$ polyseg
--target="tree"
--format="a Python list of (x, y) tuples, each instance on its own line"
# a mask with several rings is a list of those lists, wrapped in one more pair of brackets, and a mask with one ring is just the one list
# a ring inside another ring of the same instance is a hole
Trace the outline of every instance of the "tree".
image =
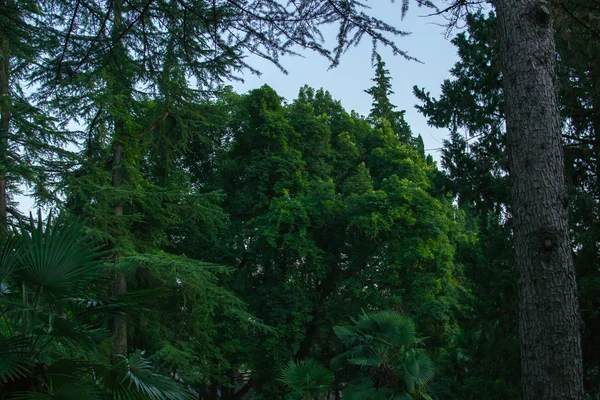
[[(78, 118), (85, 125), (86, 137), (83, 146), (85, 163), (79, 171), (80, 176), (93, 169), (94, 177), (71, 180), (68, 190), (90, 195), (80, 196), (78, 207), (93, 211), (93, 220), (112, 248), (117, 272), (113, 290), (117, 293), (126, 292), (128, 283), (125, 275), (118, 269), (120, 256), (135, 249), (136, 243), (131, 228), (135, 215), (126, 213), (125, 202), (158, 195), (151, 191), (139, 191), (148, 181), (140, 172), (140, 152), (143, 148), (142, 137), (160, 130), (174, 122), (181, 128), (186, 126), (191, 103), (207, 96), (223, 79), (236, 79), (238, 71), (246, 69), (259, 73), (244, 61), (245, 50), (271, 61), (282, 69), (279, 56), (295, 54), (295, 46), (316, 51), (336, 65), (345, 51), (366, 36), (393, 49), (396, 53), (410, 59), (389, 37), (407, 34), (380, 20), (364, 13), (365, 5), (358, 1), (306, 2), (282, 5), (276, 2), (259, 0), (201, 2), (188, 0), (174, 2), (82, 0), (78, 2), (62, 1), (38, 4), (42, 22), (47, 23), (56, 45), (44, 50), (44, 65), (36, 65), (28, 77), (41, 85), (40, 96), (48, 109), (59, 110), (65, 121)], [(338, 39), (333, 48), (326, 48), (319, 29), (333, 23), (339, 23)], [(127, 326), (117, 318), (115, 354), (127, 353)], [(141, 118), (139, 104), (155, 102), (156, 110), (149, 124)], [(190, 90), (190, 77), (194, 78), (195, 90)], [(185, 138), (171, 145), (176, 147), (183, 143)], [(108, 180), (112, 189), (104, 190)], [(152, 156), (165, 155), (155, 151)]]
[(568, 202), (565, 183), (564, 166), (556, 81), (555, 53), (553, 19), (547, 3), (499, 0), (495, 2), (498, 18), (507, 129), (507, 145), (512, 191), (512, 208), (518, 292), (519, 296), (522, 386), (524, 399), (583, 399), (583, 378), (580, 333), (580, 320), (575, 276), (568, 223)]
[(396, 106), (392, 105), (389, 96), (394, 93), (391, 86), (391, 78), (389, 75), (389, 70), (385, 70), (385, 63), (377, 52), (375, 67), (375, 77), (371, 80), (375, 81), (375, 85), (364, 91), (372, 96), (373, 100), (372, 107), (369, 116), (374, 122), (384, 118), (391, 124), (393, 130), (401, 142), (408, 143), (411, 139), (411, 132), (404, 118), (404, 111), (395, 111)]
[[(10, 67), (9, 50), (9, 42), (7, 38), (2, 35), (2, 56), (0, 68), (0, 123), (0, 229), (5, 230), (7, 227), (7, 193), (6, 195), (7, 185), (6, 179), (7, 169), (8, 135), (10, 123), (10, 110), (8, 102), (9, 90), (9, 71)], [(3, 1), (2, 7), (6, 6)]]
[(61, 129), (56, 116), (36, 103), (34, 94), (25, 88), (32, 83), (29, 79), (36, 65), (40, 64), (44, 54), (54, 43), (55, 37), (41, 14), (36, 1), (1, 0), (0, 5), (0, 196), (0, 236), (12, 224), (22, 217), (12, 201), (14, 195), (21, 194), (23, 186), (27, 186), (35, 195), (36, 200), (41, 203), (55, 202), (56, 198), (53, 190), (62, 171), (71, 167), (76, 161), (74, 154), (64, 148), (74, 141), (74, 134), (70, 134)]
[[(434, 101), (435, 106), (426, 100), (426, 105), (422, 109), (431, 116), (430, 122), (439, 126), (451, 126), (455, 131), (458, 120), (458, 125), (468, 130), (471, 135), (481, 135), (481, 138), (470, 145), (470, 154), (463, 155), (461, 159), (458, 154), (464, 151), (466, 142), (460, 140), (457, 134), (453, 136), (452, 144), (457, 152), (451, 157), (452, 163), (446, 164), (456, 169), (449, 171), (454, 177), (458, 178), (461, 171), (475, 171), (480, 168), (483, 172), (478, 174), (487, 178), (484, 179), (462, 180), (466, 185), (460, 191), (460, 197), (475, 202), (476, 206), (479, 210), (486, 210), (490, 195), (497, 194), (491, 198), (501, 201), (495, 206), (506, 207), (503, 203), (507, 203), (509, 198), (503, 188), (503, 177), (506, 169), (510, 169), (511, 180), (515, 183), (513, 166), (514, 160), (509, 159), (508, 166), (505, 158), (501, 154), (505, 145), (502, 135), (503, 119), (505, 115), (509, 120), (508, 106), (505, 102), (508, 96), (506, 81), (507, 77), (506, 65), (510, 64), (513, 60), (497, 57), (498, 46), (494, 45), (499, 38), (506, 40), (507, 36), (506, 26), (504, 32), (505, 36), (502, 38), (495, 29), (494, 24), (486, 23), (480, 19), (473, 18), (470, 25), (477, 28), (477, 33), (471, 36), (469, 41), (461, 39), (461, 56), (464, 61), (458, 64), (453, 71), (457, 79), (452, 82), (445, 82), (443, 89), (444, 94), (439, 101)], [(566, 148), (567, 154), (582, 160), (586, 159), (585, 153), (580, 152), (578, 148), (584, 143), (589, 124), (584, 123), (578, 110), (578, 100), (574, 101), (572, 95), (580, 84), (585, 85), (585, 80), (572, 80), (572, 71), (586, 69), (585, 64), (580, 63), (581, 58), (568, 56), (574, 43), (570, 41), (566, 42), (564, 36), (557, 34), (558, 47), (561, 52), (560, 61), (561, 68), (558, 69), (560, 79), (563, 83), (561, 87), (561, 114), (567, 130), (571, 126), (577, 127), (573, 133), (567, 131), (565, 138), (568, 144)], [(574, 271), (569, 271), (570, 267), (571, 243), (563, 243), (563, 247), (566, 257), (561, 272), (568, 275), (558, 279), (559, 284), (567, 285), (559, 289), (555, 289), (571, 297), (570, 304), (563, 307), (572, 307), (568, 310), (555, 310), (558, 314), (553, 317), (554, 321), (560, 320), (567, 324), (575, 324), (568, 329), (560, 329), (564, 334), (563, 339), (569, 343), (578, 342), (577, 322), (577, 313), (571, 314), (574, 306), (572, 298), (575, 294)], [(565, 13), (556, 10), (559, 22), (556, 26), (558, 32), (564, 32), (581, 29), (581, 22)], [(536, 125), (545, 129), (553, 135), (559, 134), (558, 138), (550, 142), (562, 158), (562, 144), (560, 138), (560, 125), (555, 120), (554, 125), (548, 126), (541, 124)], [(582, 204), (577, 193), (580, 190), (582, 200), (590, 196), (584, 192), (589, 192), (590, 187), (573, 190), (580, 184), (575, 184), (569, 192), (576, 197), (572, 202), (572, 209), (581, 209), (579, 205)], [(550, 343), (546, 343), (547, 348), (543, 351), (539, 348), (532, 354), (523, 354), (523, 363), (532, 363), (531, 359), (536, 359), (543, 362), (551, 362), (541, 360), (541, 354), (555, 353), (550, 348)], [(534, 24), (539, 23), (543, 25), (540, 29), (546, 34), (546, 46), (554, 44), (548, 38), (548, 33), (544, 24), (545, 9), (543, 9), (538, 19), (534, 18), (529, 22)], [(531, 278), (531, 269), (526, 273), (520, 273), (520, 268), (525, 268), (522, 263), (517, 269), (520, 282), (521, 290), (525, 290), (523, 286), (528, 286), (533, 283), (523, 281)], [(556, 193), (565, 194), (562, 176), (559, 172), (556, 176), (546, 179), (558, 179), (554, 184), (559, 186), (553, 198), (557, 207)], [(571, 360), (576, 364), (578, 357), (577, 344), (574, 348), (562, 349), (572, 356)], [(508, 217), (516, 217), (517, 211), (513, 208), (519, 203), (514, 199), (512, 205), (508, 203), (507, 212)], [(568, 371), (574, 373), (571, 378), (563, 377), (568, 380), (579, 381), (577, 364)], [(566, 312), (569, 316), (573, 315), (574, 320), (564, 320), (559, 317), (559, 312)], [(520, 134), (527, 131), (524, 127), (516, 133), (508, 133), (508, 139), (515, 136), (520, 139)], [(532, 378), (532, 370), (524, 372), (523, 377), (529, 379), (550, 379), (549, 377), (543, 378)], [(571, 226), (577, 239), (580, 223), (573, 222)], [(552, 159), (553, 171), (561, 171), (562, 159), (559, 165)], [(552, 272), (548, 269), (536, 272), (537, 276), (548, 276)], [(553, 66), (554, 60), (554, 52), (546, 53), (546, 58)], [(539, 304), (535, 307), (530, 306), (529, 310), (538, 307), (538, 312), (543, 312), (548, 319), (550, 315), (543, 311), (543, 305)], [(522, 390), (531, 392), (533, 385), (531, 380), (523, 383), (529, 387)], [(534, 398), (543, 398), (548, 394), (528, 394)], [(543, 94), (547, 96), (546, 100), (556, 94), (553, 90)], [(557, 105), (555, 98), (553, 102), (549, 102), (546, 106), (552, 108)], [(565, 3), (566, 10), (571, 12), (574, 5)], [(504, 81), (504, 92), (501, 88), (500, 71), (502, 69), (502, 81)], [(549, 261), (542, 259), (537, 259), (538, 266)], [(550, 341), (554, 340), (551, 334), (546, 334), (545, 339)], [(522, 251), (515, 261), (523, 262)], [(566, 166), (570, 171), (573, 167), (573, 162), (568, 162)], [(554, 269), (561, 263), (554, 257)], [(529, 176), (536, 176), (539, 172), (528, 171)], [(535, 323), (531, 317), (529, 322), (521, 320), (522, 324)], [(508, 122), (507, 129), (517, 129)], [(566, 209), (560, 214), (562, 218), (566, 218)], [(578, 179), (569, 178), (569, 182), (577, 183)], [(520, 317), (527, 318), (528, 313), (522, 312)], [(519, 75), (515, 71), (511, 70), (513, 78)], [(557, 113), (552, 112), (552, 119), (558, 118)], [(562, 388), (570, 387), (567, 383), (563, 381)], [(590, 366), (590, 373), (594, 376), (594, 367)], [(506, 55), (507, 49), (502, 47), (502, 54)], [(566, 207), (566, 199), (563, 195), (563, 207)], [(516, 90), (514, 81), (510, 90)], [(518, 174), (527, 174), (522, 168)], [(542, 303), (547, 304), (551, 299), (547, 298)], [(528, 109), (522, 104), (521, 111)], [(545, 371), (552, 371), (550, 367), (544, 368)], [(527, 157), (537, 157), (537, 152), (535, 155), (531, 154)], [(523, 335), (527, 333), (522, 330), (527, 327), (521, 326)], [(469, 189), (463, 190), (472, 185), (474, 190)], [(548, 390), (555, 390), (548, 386), (544, 387)], [(510, 158), (510, 151), (511, 141), (508, 142)], [(513, 185), (513, 199), (516, 191)], [(590, 114), (594, 113), (593, 108), (589, 110)], [(531, 265), (536, 264), (530, 258)], [(567, 396), (559, 398), (576, 398)], [(548, 76), (552, 77), (553, 69)], [(463, 150), (459, 149), (462, 142)], [(524, 194), (520, 192), (521, 200)], [(550, 297), (550, 292), (544, 292)], [(582, 382), (575, 384), (576, 388)], [(548, 149), (547, 142), (544, 149)], [(530, 168), (537, 164), (530, 164)], [(523, 350), (527, 344), (523, 343)], [(579, 262), (584, 261), (578, 257)], [(588, 29), (584, 24), (583, 29)], [(516, 223), (516, 218), (511, 225)], [(584, 165), (589, 161), (583, 161)], [(527, 305), (521, 304), (521, 308)], [(546, 324), (552, 321), (546, 320)], [(503, 68), (499, 68), (499, 63)], [(516, 112), (513, 107), (512, 112)], [(548, 119), (544, 119), (545, 124)], [(529, 128), (534, 128), (535, 124)], [(526, 159), (525, 155), (520, 155)], [(582, 161), (577, 161), (575, 165)], [(538, 224), (538, 229), (542, 228)], [(513, 141), (512, 146), (516, 145)], [(553, 248), (549, 250), (557, 250)]]
[[(324, 363), (339, 353), (339, 345), (332, 344), (332, 327), (345, 321), (349, 311), (358, 314), (361, 309), (388, 309), (394, 307), (411, 315), (430, 339), (432, 358), (443, 357), (446, 348), (454, 345), (457, 329), (455, 315), (460, 307), (463, 280), (460, 266), (453, 262), (453, 242), (462, 236), (462, 226), (448, 200), (431, 195), (430, 173), (435, 169), (409, 144), (400, 142), (387, 121), (375, 126), (356, 114), (348, 114), (326, 91), (302, 88), (297, 99), (286, 106), (272, 89), (263, 87), (243, 96), (228, 121), (224, 121), (222, 133), (228, 151), (222, 153), (210, 178), (200, 175), (194, 185), (223, 189), (226, 195), (223, 205), (230, 217), (216, 250), (222, 253), (214, 261), (237, 266), (237, 273), (228, 286), (249, 303), (249, 311), (276, 330), (278, 336), (259, 334), (259, 340), (249, 346), (246, 363), (251, 366), (255, 396), (277, 399), (283, 395), (283, 388), (275, 378), (290, 360), (314, 359)], [(203, 159), (189, 154), (189, 165), (199, 165)]]
[(456, 262), (463, 264), (471, 296), (464, 299), (463, 310), (459, 318), (461, 333), (455, 350), (443, 364), (438, 363), (438, 368), (452, 373), (439, 375), (435, 385), (444, 385), (443, 398), (463, 397), (469, 399), (485, 398), (494, 399), (517, 398), (520, 392), (520, 370), (514, 366), (519, 364), (518, 303), (514, 273), (514, 253), (512, 241), (510, 187), (507, 168), (501, 73), (498, 63), (498, 42), (494, 13), (487, 17), (479, 13), (467, 16), (467, 31), (458, 33), (451, 41), (456, 47), (460, 59), (451, 70), (452, 78), (444, 81), (439, 98), (433, 98), (426, 92), (415, 87), (415, 94), (423, 103), (417, 107), (427, 118), (430, 125), (450, 130), (450, 138), (444, 142), (440, 162), (444, 169), (443, 178), (440, 183), (444, 191), (449, 191), (456, 200), (459, 208), (465, 211), (467, 223), (477, 240), (456, 243)]

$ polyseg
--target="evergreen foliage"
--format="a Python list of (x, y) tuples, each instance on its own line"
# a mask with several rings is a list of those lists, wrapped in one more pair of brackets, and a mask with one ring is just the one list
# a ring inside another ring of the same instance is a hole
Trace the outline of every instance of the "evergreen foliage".
[(385, 69), (385, 63), (379, 54), (376, 54), (375, 73), (375, 78), (372, 79), (375, 85), (364, 91), (372, 96), (373, 100), (372, 107), (369, 116), (373, 121), (378, 121), (385, 118), (391, 125), (393, 131), (403, 143), (408, 143), (412, 138), (410, 128), (404, 119), (404, 115), (405, 111), (395, 111), (396, 106), (391, 103), (389, 96), (393, 94), (389, 70)]
[(23, 218), (13, 202), (15, 196), (23, 193), (23, 188), (28, 187), (40, 204), (58, 201), (53, 190), (63, 172), (77, 163), (77, 158), (67, 149), (74, 141), (60, 121), (55, 110), (47, 110), (37, 102), (35, 96), (28, 88), (32, 84), (31, 75), (43, 61), (44, 53), (57, 39), (50, 28), (51, 21), (44, 18), (36, 1), (24, 1), (6, 0), (1, 3), (0, 22), (0, 232), (12, 225), (18, 225), (18, 220)]
[(326, 398), (325, 396), (332, 387), (334, 377), (331, 371), (327, 370), (323, 365), (312, 359), (307, 359), (296, 362), (290, 361), (283, 370), (281, 379), (284, 384), (293, 390), (288, 396), (291, 398), (296, 398), (314, 400), (320, 398)]
[[(374, 46), (389, 45), (395, 54), (411, 59), (392, 39), (407, 34), (368, 13), (368, 4), (353, 0), (279, 2), (262, 0), (168, 1), (128, 0), (0, 0), (0, 397), (20, 399), (273, 399), (291, 398), (404, 399), (517, 399), (520, 391), (519, 342), (509, 170), (506, 154), (504, 102), (496, 16), (466, 14), (466, 30), (452, 39), (460, 57), (437, 100), (415, 86), (420, 110), (433, 126), (450, 130), (438, 170), (420, 135), (414, 137), (403, 115), (391, 102), (392, 77)], [(585, 388), (591, 400), (600, 394), (598, 231), (600, 118), (598, 7), (590, 2), (566, 0), (556, 10), (555, 33), (574, 256), (577, 268), (583, 324)], [(286, 101), (267, 85), (240, 95), (222, 84), (255, 70), (244, 57), (254, 53), (284, 70), (280, 58), (309, 48), (336, 66), (347, 49), (365, 38), (373, 40), (374, 85), (364, 91), (373, 98), (369, 117), (348, 111), (324, 89), (301, 88), (296, 99)], [(59, 219), (23, 218), (13, 200), (27, 186), (37, 203), (61, 211)], [(333, 23), (338, 33), (333, 45), (324, 42), (322, 30)], [(464, 2), (456, 2), (449, 10), (459, 14)], [(400, 15), (404, 16), (410, 2), (403, 0)], [(431, 2), (418, 0), (417, 4), (435, 8)]]

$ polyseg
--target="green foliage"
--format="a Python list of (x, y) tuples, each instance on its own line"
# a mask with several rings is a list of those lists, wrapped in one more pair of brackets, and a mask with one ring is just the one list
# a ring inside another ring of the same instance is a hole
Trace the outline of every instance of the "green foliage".
[(323, 396), (333, 387), (334, 376), (332, 372), (325, 368), (322, 364), (312, 359), (306, 359), (295, 362), (292, 359), (284, 368), (281, 374), (281, 381), (292, 390), (289, 396), (291, 398), (310, 399), (327, 398)]
[(256, 395), (262, 398), (277, 398), (283, 396), (281, 385), (274, 379), (291, 359), (313, 358), (324, 363), (339, 353), (339, 344), (331, 346), (330, 332), (335, 325), (345, 321), (349, 312), (359, 313), (361, 309), (401, 309), (414, 318), (431, 341), (433, 356), (440, 357), (445, 347), (453, 346), (457, 331), (455, 316), (463, 290), (460, 266), (454, 264), (453, 241), (465, 241), (461, 225), (448, 199), (432, 197), (430, 177), (435, 169), (408, 143), (402, 143), (385, 120), (375, 127), (359, 116), (349, 114), (325, 91), (302, 88), (297, 99), (285, 106), (271, 88), (262, 87), (241, 98), (230, 121), (223, 121), (223, 135), (232, 126), (238, 126), (213, 176), (199, 178), (199, 184), (208, 181), (212, 188), (223, 190), (226, 195), (223, 205), (230, 218), (215, 258), (219, 263), (238, 266), (229, 287), (248, 302), (250, 312), (275, 329), (277, 336), (259, 334), (259, 342), (250, 344), (245, 360), (252, 368)]
[(15, 195), (23, 194), (23, 186), (27, 185), (40, 203), (55, 202), (57, 198), (53, 190), (63, 170), (69, 168), (77, 161), (77, 157), (65, 147), (75, 142), (73, 136), (68, 134), (55, 114), (38, 102), (35, 95), (31, 90), (27, 90), (32, 82), (31, 75), (38, 65), (43, 64), (44, 56), (55, 40), (56, 36), (50, 21), (46, 19), (38, 1), (7, 1), (3, 3), (0, 15), (0, 68), (4, 71), (0, 80), (0, 179), (7, 187), (0, 195), (0, 230), (9, 225), (16, 226), (23, 217), (13, 202)]
[(49, 219), (44, 223), (40, 218), (37, 222), (32, 217), (30, 222), (11, 234), (9, 238), (0, 244), (0, 267), (3, 289), (0, 298), (0, 309), (3, 319), (0, 325), (0, 379), (0, 394), (23, 399), (82, 398), (153, 399), (187, 399), (191, 396), (183, 386), (171, 379), (152, 372), (148, 363), (138, 353), (111, 365), (107, 354), (102, 351), (101, 342), (110, 336), (106, 328), (107, 317), (113, 313), (141, 313), (142, 309), (132, 301), (131, 295), (126, 299), (110, 299), (104, 293), (106, 273), (97, 247), (88, 234), (84, 234), (83, 224), (60, 218), (54, 223)]
[(373, 99), (372, 107), (369, 116), (374, 121), (378, 121), (385, 118), (391, 125), (393, 131), (403, 143), (408, 143), (411, 139), (411, 132), (410, 128), (404, 119), (404, 115), (405, 111), (394, 111), (395, 107), (389, 99), (389, 96), (394, 93), (391, 88), (391, 78), (389, 74), (389, 70), (385, 69), (385, 63), (379, 54), (376, 54), (375, 74), (375, 78), (372, 79), (376, 84), (372, 87), (364, 91), (371, 95)]
[(181, 385), (172, 379), (166, 377), (155, 373), (150, 362), (144, 359), (140, 352), (136, 352), (129, 357), (125, 357), (121, 356), (119, 360), (102, 379), (102, 383), (113, 395), (115, 399), (120, 400), (130, 399), (175, 400), (186, 400), (195, 398), (192, 394), (182, 390)]
[(439, 99), (433, 99), (423, 90), (415, 89), (415, 93), (423, 102), (418, 108), (433, 126), (451, 129), (450, 139), (444, 142), (441, 165), (445, 168), (444, 184), (456, 199), (459, 206), (465, 213), (465, 222), (478, 241), (456, 242), (456, 257), (464, 265), (471, 295), (465, 299), (464, 312), (460, 318), (462, 330), (456, 346), (439, 366), (443, 371), (434, 388), (440, 398), (453, 398), (467, 393), (468, 398), (512, 398), (519, 395), (520, 389), (516, 287), (513, 272), (513, 255), (510, 213), (510, 191), (505, 153), (503, 110), (503, 99), (500, 70), (497, 64), (497, 51), (494, 15), (474, 14), (467, 18), (467, 32), (459, 33), (453, 40), (461, 59), (452, 70), (453, 79), (446, 80), (442, 86), (442, 94)]
[(344, 368), (345, 378), (351, 380), (344, 390), (344, 398), (359, 399), (400, 398), (405, 399), (431, 399), (425, 389), (434, 376), (434, 369), (431, 361), (418, 346), (422, 341), (416, 338), (416, 327), (410, 318), (391, 311), (381, 311), (368, 314), (364, 311), (352, 326), (336, 326), (333, 331), (343, 343), (347, 350), (332, 360), (332, 366), (337, 369)]
[[(516, 384), (513, 280), (510, 276), (510, 230), (502, 133), (500, 76), (495, 66), (494, 25), (480, 15), (468, 18), (469, 31), (455, 39), (461, 58), (439, 101), (417, 91), (424, 104), (421, 109), (438, 127), (450, 127), (453, 135), (442, 158), (448, 174), (442, 177), (425, 154), (422, 137), (413, 138), (403, 115), (390, 103), (391, 77), (377, 54), (370, 118), (347, 112), (327, 91), (302, 87), (297, 99), (287, 104), (268, 86), (240, 95), (218, 85), (251, 67), (244, 57), (248, 51), (280, 66), (280, 56), (294, 54), (294, 45), (317, 51), (336, 66), (344, 52), (366, 36), (410, 59), (390, 38), (406, 34), (368, 14), (360, 1), (329, 1), (312, 8), (309, 2), (282, 4), (261, 0), (152, 2), (91, 0), (42, 2), (9, 0), (0, 16), (0, 39), (10, 58), (9, 94), (0, 105), (10, 118), (9, 128), (0, 130), (0, 180), (7, 179), (9, 201), (23, 183), (32, 185), (36, 201), (60, 206), (69, 214), (86, 219), (85, 227), (62, 219), (53, 224), (26, 223), (0, 244), (0, 372), (1, 390), (21, 398), (55, 398), (182, 399), (191, 396), (176, 380), (207, 396), (239, 397), (253, 387), (256, 399), (278, 399), (285, 395), (280, 375), (296, 397), (318, 397), (332, 386), (331, 375), (321, 364), (342, 353), (345, 398), (428, 398), (424, 390), (432, 375), (432, 364), (418, 347), (415, 324), (427, 338), (429, 353), (443, 375), (431, 389), (439, 397), (513, 398)], [(585, 222), (598, 197), (583, 195), (597, 182), (586, 173), (593, 163), (573, 161), (574, 226), (586, 308), (586, 346), (592, 346), (596, 330), (595, 225)], [(586, 105), (598, 103), (592, 88), (594, 51), (574, 64), (562, 64), (564, 114), (580, 144), (593, 140), (598, 118)], [(109, 358), (114, 321), (127, 321), (129, 353)], [(337, 42), (327, 48), (321, 37), (321, 28), (338, 22)], [(126, 277), (129, 293), (111, 296), (112, 274)], [(338, 326), (363, 310), (398, 310), (364, 314), (350, 327)], [(458, 134), (464, 128), (483, 137), (474, 144)], [(590, 28), (559, 25), (561, 35)], [(560, 41), (561, 54), (580, 53), (581, 43), (573, 51)], [(81, 123), (81, 131), (64, 131), (71, 122)], [(76, 156), (63, 147), (75, 143), (80, 151)], [(37, 90), (29, 96), (21, 88), (32, 83)], [(590, 357), (588, 373), (592, 382), (595, 359)], [(491, 374), (497, 365), (510, 365), (500, 374)], [(402, 16), (409, 4), (402, 1)]]
[(135, 271), (136, 282), (139, 288), (161, 288), (163, 295), (153, 299), (148, 305), (152, 310), (152, 314), (143, 316), (137, 320), (133, 343), (140, 348), (147, 348), (150, 360), (164, 371), (175, 371), (182, 381), (202, 386), (212, 380), (222, 379), (236, 361), (224, 359), (224, 353), (243, 353), (244, 349), (256, 334), (273, 335), (273, 330), (248, 313), (246, 305), (232, 293), (223, 287), (219, 280), (227, 280), (232, 271), (220, 266), (162, 252), (158, 254), (133, 255), (122, 258), (119, 265), (124, 270)]

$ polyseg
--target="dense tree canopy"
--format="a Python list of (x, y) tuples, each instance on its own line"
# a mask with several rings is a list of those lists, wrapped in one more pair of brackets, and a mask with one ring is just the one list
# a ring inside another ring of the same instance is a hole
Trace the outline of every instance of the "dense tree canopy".
[[(465, 13), (467, 27), (452, 40), (460, 58), (437, 98), (417, 87), (418, 109), (432, 125), (450, 131), (441, 153), (441, 171), (393, 102), (392, 75), (375, 47), (382, 44), (410, 60), (392, 38), (407, 34), (370, 14), (367, 5), (357, 1), (176, 0), (90, 0), (64, 1), (0, 0), (0, 397), (20, 399), (318, 399), (513, 399), (521, 395), (518, 282), (515, 276), (515, 214), (506, 136), (507, 103), (497, 14)], [(585, 391), (589, 399), (600, 399), (599, 292), (598, 252), (600, 184), (599, 140), (598, 5), (568, 0), (553, 8), (559, 94), (573, 253), (580, 296)], [(356, 89), (373, 100), (368, 116), (349, 111), (325, 89), (302, 86), (295, 99), (284, 99), (268, 86), (237, 94), (226, 83), (253, 69), (244, 56), (255, 54), (284, 69), (279, 59), (303, 49), (317, 52), (336, 66), (347, 49), (365, 39), (373, 40), (373, 87)], [(13, 200), (27, 186), (38, 204), (51, 210), (51, 217), (26, 218)], [(324, 42), (321, 30), (332, 23), (338, 28), (334, 44)], [(469, 10), (470, 2), (456, 2), (447, 11), (456, 17)], [(409, 1), (399, 4), (399, 18), (407, 12)], [(416, 4), (435, 8), (431, 2), (418, 0)]]

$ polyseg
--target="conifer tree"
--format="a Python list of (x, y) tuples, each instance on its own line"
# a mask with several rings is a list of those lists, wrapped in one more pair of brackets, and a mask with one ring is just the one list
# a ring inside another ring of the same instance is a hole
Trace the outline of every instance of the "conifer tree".
[(69, 168), (74, 161), (71, 153), (64, 148), (68, 142), (73, 142), (73, 137), (60, 130), (54, 114), (35, 102), (35, 92), (24, 89), (31, 84), (31, 74), (42, 62), (43, 52), (55, 44), (53, 35), (44, 14), (37, 1), (29, 0), (20, 1), (12, 0), (1, 0), (0, 5), (0, 233), (19, 216), (19, 211), (11, 202), (14, 196), (20, 194), (24, 185), (30, 188), (39, 202), (54, 201), (53, 187), (56, 178), (65, 169)]
[(365, 91), (373, 97), (372, 107), (369, 116), (372, 121), (378, 121), (385, 118), (391, 125), (394, 132), (403, 143), (407, 143), (412, 139), (410, 129), (404, 118), (405, 111), (395, 111), (396, 106), (391, 103), (389, 96), (393, 94), (389, 70), (385, 69), (385, 63), (377, 52), (375, 67), (375, 77), (371, 80), (376, 84)]

